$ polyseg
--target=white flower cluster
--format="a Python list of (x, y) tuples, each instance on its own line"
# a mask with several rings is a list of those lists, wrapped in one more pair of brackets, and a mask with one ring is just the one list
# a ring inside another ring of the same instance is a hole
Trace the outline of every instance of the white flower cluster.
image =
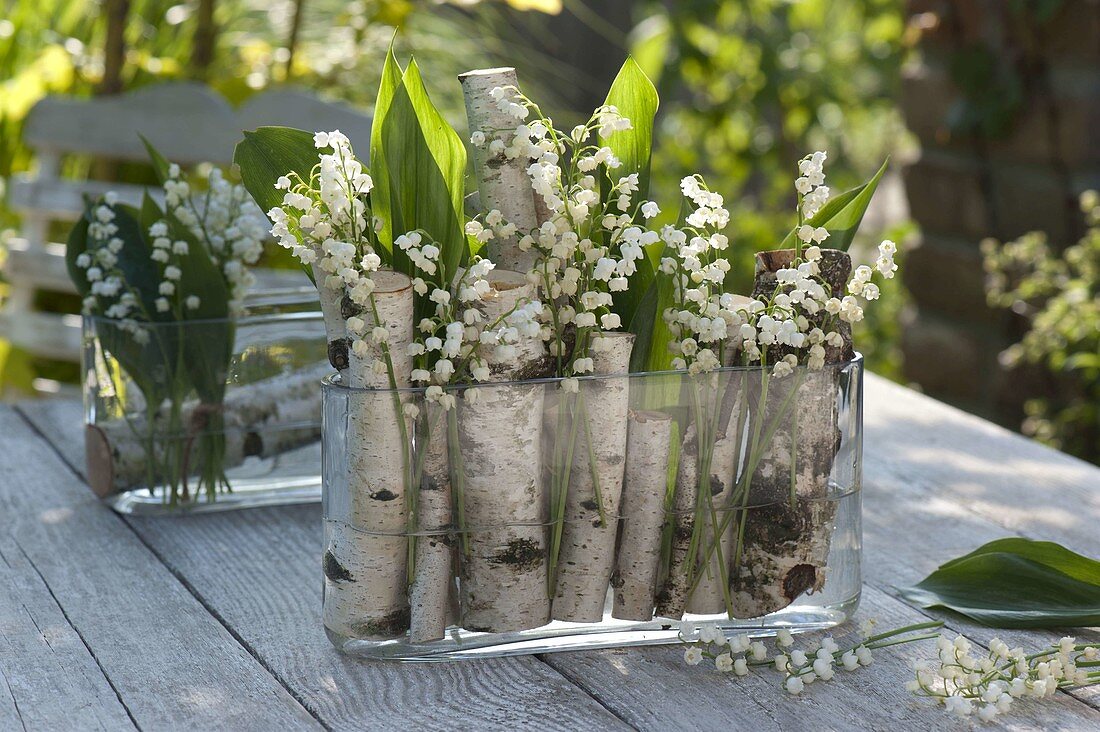
[[(520, 338), (538, 336), (540, 328), (537, 318), (541, 310), (541, 302), (520, 302), (515, 309), (492, 322), (488, 322), (478, 305), (492, 289), (487, 277), (496, 265), (487, 259), (477, 258), (455, 280), (439, 259), (439, 249), (420, 232), (411, 232), (398, 237), (395, 242), (408, 256), (422, 276), (413, 279), (414, 290), (435, 305), (434, 315), (420, 319), (416, 340), (407, 347), (415, 360), (412, 381), (427, 386), (424, 397), (449, 409), (455, 406), (455, 396), (443, 390), (447, 384), (467, 380), (483, 382), (490, 380), (490, 370), (486, 355), (488, 349), (496, 359), (511, 359)], [(454, 282), (447, 287), (433, 286), (424, 276), (437, 281)], [(410, 405), (405, 410), (415, 415), (416, 405)]]
[(284, 176), (278, 179), (275, 188), (286, 191), (281, 205), (270, 210), (267, 215), (273, 223), (271, 234), (305, 265), (316, 265), (326, 276), (317, 285), (337, 291), (347, 288), (349, 294), (358, 305), (365, 306), (374, 287), (368, 275), (380, 265), (375, 250), (377, 227), (370, 217), (367, 196), (373, 187), (373, 180), (355, 156), (348, 138), (338, 131), (315, 133), (314, 144), (322, 152), (309, 180)]
[[(213, 168), (207, 176), (207, 189), (197, 194), (192, 191), (188, 183), (180, 178), (179, 165), (172, 164), (169, 168), (168, 177), (163, 185), (167, 210), (199, 240), (205, 243), (207, 249), (222, 273), (229, 289), (229, 311), (231, 315), (239, 314), (246, 294), (256, 279), (247, 267), (256, 263), (263, 251), (263, 242), (266, 236), (266, 225), (261, 212), (256, 208), (244, 186), (230, 183), (219, 168)], [(183, 256), (187, 255), (185, 242), (176, 241), (158, 248), (153, 254), (154, 261), (166, 265), (165, 253)], [(168, 233), (167, 232), (150, 233), (155, 247)]]
[[(535, 114), (537, 119), (508, 130), (475, 131), (470, 140), (476, 145), (488, 144), (492, 152), (527, 161), (527, 174), (548, 215), (538, 229), (521, 232), (496, 209), (467, 224), (465, 233), (481, 241), (518, 236), (518, 246), (525, 251), (534, 250), (538, 255), (530, 276), (555, 307), (541, 309), (542, 333), (552, 355), (559, 360), (559, 375), (567, 376), (591, 372), (593, 363), (588, 351), (592, 333), (622, 328), (619, 316), (611, 311), (612, 293), (626, 290), (646, 247), (658, 243), (659, 235), (633, 224), (638, 217), (648, 219), (660, 213), (656, 203), (634, 200), (639, 186), (637, 174), (618, 176), (612, 172), (622, 166), (609, 147), (590, 142), (594, 132), (605, 138), (621, 130), (630, 129), (630, 122), (611, 106), (599, 107), (585, 124), (576, 126), (568, 135), (555, 129), (534, 103), (510, 87), (491, 90), (500, 109), (522, 121)], [(601, 192), (601, 180), (609, 183), (607, 195)], [(566, 344), (571, 338), (574, 344), (570, 353)]]
[[(799, 207), (800, 221), (813, 218), (829, 199), (830, 189), (825, 184), (824, 164), (828, 154), (824, 151), (818, 151), (802, 159), (799, 163), (799, 174), (795, 182), (795, 188), (799, 198)], [(809, 240), (800, 233), (800, 237), (804, 241)], [(825, 236), (820, 239), (814, 239), (819, 243)]]
[(951, 639), (941, 636), (937, 638), (938, 664), (926, 662), (916, 664), (915, 678), (906, 685), (909, 690), (919, 695), (939, 699), (949, 713), (965, 717), (975, 715), (983, 721), (989, 721), (1009, 710), (1018, 698), (1042, 699), (1052, 697), (1058, 689), (1093, 684), (1100, 680), (1096, 664), (1100, 659), (1100, 643), (1078, 644), (1073, 637), (1063, 637), (1057, 645), (1038, 653), (1028, 654), (1021, 648), (1010, 649), (1002, 640), (995, 638), (988, 644), (988, 654), (975, 654), (971, 642), (961, 635)]
[(127, 282), (124, 274), (118, 266), (119, 257), (125, 245), (124, 240), (118, 236), (119, 230), (114, 207), (117, 203), (117, 193), (107, 192), (102, 203), (94, 207), (88, 229), (86, 250), (76, 257), (75, 264), (82, 270), (89, 284), (89, 293), (82, 302), (82, 313), (91, 314), (100, 311), (106, 318), (117, 321), (116, 325), (122, 330), (131, 333), (135, 341), (142, 345), (150, 341), (150, 333), (140, 324), (149, 318), (140, 299)]
[(795, 639), (788, 630), (779, 630), (775, 637), (776, 654), (770, 654), (765, 644), (744, 634), (728, 637), (713, 623), (697, 626), (691, 622), (681, 623), (680, 639), (688, 645), (684, 653), (685, 663), (696, 666), (705, 659), (711, 659), (719, 672), (748, 676), (751, 667), (769, 667), (784, 674), (784, 688), (792, 695), (800, 695), (809, 684), (819, 681), (829, 681), (834, 678), (837, 666), (847, 671), (853, 671), (863, 666), (869, 666), (873, 661), (871, 649), (882, 637), (870, 637), (873, 621), (864, 621), (861, 627), (864, 640), (843, 650), (832, 637), (827, 636), (816, 646), (810, 646), (806, 650), (794, 648)]
[(729, 217), (722, 196), (709, 190), (700, 175), (682, 178), (681, 191), (694, 207), (682, 230), (670, 225), (662, 228), (660, 235), (666, 246), (666, 255), (661, 262), (661, 272), (673, 278), (673, 305), (661, 313), (670, 332), (670, 350), (674, 353), (673, 368), (686, 369), (693, 374), (710, 370), (723, 365), (730, 334), (736, 332), (744, 320), (733, 295), (726, 293), (724, 285), (731, 264), (722, 253), (728, 246), (728, 238), (720, 232), (728, 225)]

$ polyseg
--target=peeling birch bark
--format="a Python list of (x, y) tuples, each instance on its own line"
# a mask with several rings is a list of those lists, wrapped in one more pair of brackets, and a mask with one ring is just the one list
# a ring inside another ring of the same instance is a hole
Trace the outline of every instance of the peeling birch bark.
[[(547, 503), (541, 473), (542, 416), (545, 385), (505, 383), (475, 386), (465, 390), (459, 403), (458, 426), (461, 489), (464, 543), (467, 549), (461, 558), (460, 613), (463, 628), (484, 632), (508, 632), (540, 627), (550, 620), (550, 604), (547, 591)], [(484, 354), (495, 380), (512, 381), (544, 375), (547, 364), (546, 345), (536, 336), (517, 343), (515, 357), (501, 362), (488, 348)], [(490, 324), (536, 294), (533, 287), (520, 273), (498, 270), (489, 279), (492, 288), (479, 306)]]
[[(743, 619), (761, 616), (783, 609), (805, 592), (820, 591), (826, 579), (828, 558), (837, 505), (829, 499), (829, 478), (841, 440), (837, 408), (839, 371), (827, 365), (848, 361), (854, 356), (849, 325), (842, 322), (835, 328), (844, 337), (841, 348), (826, 347), (826, 368), (818, 372), (806, 371), (799, 384), (797, 375), (769, 380), (769, 392), (763, 415), (766, 424), (780, 421), (770, 444), (760, 446), (762, 454), (751, 478), (740, 557), (731, 571), (730, 583), (736, 614)], [(834, 293), (843, 293), (851, 272), (851, 258), (844, 252), (824, 248), (820, 265), (821, 276)], [(793, 249), (758, 254), (755, 292), (774, 291), (776, 270), (792, 263)], [(783, 357), (784, 351), (769, 352), (769, 361)], [(791, 401), (784, 413), (779, 413), (789, 396)]]
[[(375, 361), (383, 357), (382, 349), (372, 344), (369, 353), (361, 358), (351, 351), (346, 375), (350, 388), (379, 390), (350, 392), (345, 453), (348, 469), (348, 491), (350, 506), (348, 522), (334, 524), (324, 561), (326, 579), (323, 611), (326, 628), (342, 637), (366, 639), (383, 639), (398, 636), (408, 630), (410, 613), (407, 598), (408, 515), (406, 490), (409, 478), (404, 456), (408, 446), (400, 400), (391, 390), (387, 370), (371, 368)], [(383, 271), (374, 273), (377, 318), (369, 309), (362, 314), (369, 328), (378, 323), (387, 328), (389, 351), (398, 388), (408, 387), (413, 362), (406, 349), (413, 338), (413, 292), (409, 278), (397, 272)]]
[(631, 411), (628, 418), (626, 457), (621, 504), (622, 526), (616, 569), (611, 579), (614, 595), (612, 615), (619, 620), (651, 621), (653, 615), (661, 549), (661, 536), (665, 518), (664, 505), (668, 479), (668, 466), (671, 437), (671, 416), (661, 412)]
[[(320, 381), (331, 372), (328, 364), (318, 364), (304, 369), (228, 389), (222, 407), (226, 437), (224, 464), (227, 468), (239, 465), (249, 457), (269, 458), (320, 439), (321, 406), (318, 391)], [(139, 436), (161, 429), (160, 418), (167, 419), (168, 410), (163, 408), (151, 428), (143, 416), (104, 422), (96, 426), (110, 456), (111, 468), (105, 472), (102, 466), (89, 464), (89, 474), (96, 474), (106, 481), (107, 492), (125, 490), (142, 485), (146, 480), (147, 458), (145, 441)], [(201, 429), (201, 404), (196, 400), (182, 405), (181, 424), (186, 428)], [(176, 439), (168, 434), (157, 441)]]
[[(516, 224), (519, 233), (515, 236), (494, 238), (487, 243), (488, 258), (504, 269), (525, 273), (535, 265), (535, 252), (522, 252), (516, 245), (518, 237), (536, 228), (539, 223), (536, 211), (535, 193), (526, 170), (527, 162), (525, 158), (509, 159), (504, 152), (493, 154), (488, 143), (472, 149), (475, 176), (478, 181), (481, 208), (485, 211), (496, 209), (500, 211), (504, 220)], [(490, 141), (504, 134), (508, 136), (505, 142), (509, 141), (520, 121), (499, 109), (491, 94), (494, 87), (519, 87), (515, 68), (506, 67), (468, 71), (458, 77), (462, 85), (470, 132), (482, 131)]]
[(446, 630), (450, 608), (454, 540), (451, 521), (452, 511), (452, 491), (448, 455), (447, 413), (437, 404), (424, 403), (426, 423), (430, 426), (421, 478), (418, 490), (418, 526), (415, 557), (415, 573), (410, 589), (411, 622), (410, 640), (416, 643), (442, 639)]

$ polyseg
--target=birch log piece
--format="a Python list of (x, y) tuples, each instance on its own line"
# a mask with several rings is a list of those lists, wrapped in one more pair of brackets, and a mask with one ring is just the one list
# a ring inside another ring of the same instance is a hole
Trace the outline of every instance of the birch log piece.
[(689, 573), (694, 559), (691, 555), (691, 541), (695, 526), (695, 519), (698, 490), (698, 447), (695, 424), (690, 424), (685, 432), (680, 452), (673, 498), (667, 521), (671, 524), (672, 535), (667, 577), (657, 596), (656, 615), (673, 619), (681, 619), (685, 611), (690, 587)]
[(580, 382), (573, 419), (578, 420), (566, 504), (553, 607), (553, 619), (572, 622), (598, 622), (603, 620), (611, 575), (615, 567), (615, 547), (625, 464), (629, 402), (629, 366), (635, 335), (624, 332), (609, 332), (592, 336), (590, 351), (595, 376), (623, 375), (619, 378), (587, 379)]
[[(228, 389), (221, 408), (226, 432), (225, 468), (241, 465), (248, 457), (269, 458), (320, 439), (319, 426), (321, 411), (318, 387), (321, 379), (330, 372), (329, 364), (318, 364), (304, 369)], [(142, 416), (124, 420), (116, 420), (88, 426), (86, 434), (89, 485), (101, 496), (143, 485), (147, 474), (147, 446), (141, 436), (161, 429), (159, 416), (151, 428)], [(201, 429), (201, 404), (197, 400), (184, 404), (180, 423), (186, 428)], [(163, 418), (167, 420), (167, 409), (163, 409)]]
[[(381, 639), (402, 635), (409, 627), (409, 608), (407, 597), (408, 512), (406, 491), (409, 480), (405, 456), (410, 427), (405, 424), (401, 402), (390, 389), (388, 371), (373, 365), (383, 357), (382, 349), (368, 340), (368, 352), (358, 356), (352, 348), (346, 375), (351, 389), (379, 391), (354, 391), (349, 394), (346, 452), (349, 507), (347, 521), (334, 523), (324, 562), (325, 577), (324, 614), (326, 629), (344, 638)], [(408, 387), (412, 365), (407, 349), (413, 338), (413, 291), (409, 278), (397, 272), (382, 271), (374, 273), (377, 320), (369, 309), (363, 313), (368, 333), (377, 324), (383, 324), (388, 333), (388, 347), (398, 388)]]
[[(516, 225), (519, 234), (511, 237), (496, 237), (487, 243), (488, 257), (503, 269), (526, 273), (535, 264), (535, 251), (524, 252), (516, 246), (517, 238), (539, 226), (533, 188), (526, 170), (526, 158), (509, 159), (503, 151), (494, 154), (488, 143), (472, 148), (474, 170), (480, 194), (480, 204), (483, 211), (499, 210), (506, 221)], [(521, 122), (500, 108), (490, 94), (494, 88), (519, 87), (515, 68), (506, 67), (469, 71), (459, 76), (463, 91), (470, 133), (478, 130), (484, 133), (489, 141), (505, 136), (505, 144), (509, 144), (515, 129)]]
[[(736, 527), (735, 523), (729, 515), (731, 502), (735, 492), (735, 465), (739, 436), (723, 434), (714, 444), (711, 452), (709, 486), (711, 494), (707, 508), (702, 516), (695, 519), (703, 521), (698, 556), (698, 566), (695, 570), (696, 583), (694, 588), (689, 590), (689, 598), (686, 607), (687, 611), (694, 614), (715, 614), (727, 611), (726, 596), (730, 564)], [(721, 530), (719, 541), (715, 542), (715, 535)]]
[(311, 265), (313, 275), (318, 292), (326, 335), (328, 360), (332, 367), (340, 372), (344, 372), (349, 366), (349, 340), (346, 330), (346, 317), (343, 313), (341, 304), (344, 296), (343, 284), (337, 289), (328, 286), (327, 280), (330, 275), (315, 264)]
[(424, 403), (424, 418), (428, 427), (426, 450), (419, 486), (417, 508), (418, 530), (416, 540), (415, 571), (410, 590), (411, 619), (410, 640), (416, 643), (442, 639), (447, 627), (451, 593), (454, 538), (451, 525), (452, 509), (452, 493), (448, 455), (448, 414), (438, 404)]
[(649, 411), (631, 411), (628, 418), (626, 457), (621, 504), (622, 526), (616, 569), (610, 582), (614, 590), (612, 617), (625, 620), (646, 621), (652, 620), (660, 560), (662, 528), (665, 520), (664, 504), (668, 480), (668, 466), (672, 421), (667, 413)]
[[(811, 324), (841, 333), (843, 345), (826, 348), (826, 367), (818, 372), (802, 369), (781, 379), (769, 378), (767, 399), (762, 412), (759, 408), (759, 389), (750, 399), (758, 419), (763, 416), (765, 432), (773, 424), (777, 425), (770, 443), (758, 446), (758, 456), (748, 456), (756, 464), (750, 479), (741, 550), (729, 580), (737, 617), (752, 618), (781, 610), (807, 591), (820, 591), (826, 579), (828, 557), (837, 504), (829, 499), (829, 478), (840, 443), (837, 407), (839, 370), (835, 365), (853, 358), (851, 332), (847, 322), (826, 327), (823, 315)], [(850, 256), (837, 250), (823, 249), (820, 263), (821, 277), (835, 295), (842, 296), (851, 272)], [(758, 254), (754, 294), (772, 293), (776, 285), (775, 271), (790, 265), (794, 258), (793, 249)], [(769, 363), (773, 363), (787, 353), (779, 348), (769, 349)]]
[[(543, 384), (485, 384), (467, 389), (459, 403), (458, 424), (460, 472), (454, 479), (461, 482), (461, 566), (460, 610), (462, 627), (472, 631), (505, 632), (536, 628), (550, 621), (550, 605), (547, 589), (547, 504), (541, 472)], [(538, 336), (520, 339), (512, 358), (501, 359), (489, 348), (483, 353), (495, 381), (512, 381), (544, 375), (549, 362), (544, 342)], [(533, 287), (520, 273), (497, 270), (488, 278), (492, 288), (479, 305), (489, 325), (536, 295)]]

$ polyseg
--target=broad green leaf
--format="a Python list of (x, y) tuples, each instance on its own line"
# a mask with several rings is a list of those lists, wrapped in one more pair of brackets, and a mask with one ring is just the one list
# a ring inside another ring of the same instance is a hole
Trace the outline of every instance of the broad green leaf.
[[(630, 119), (632, 128), (614, 133), (606, 138), (600, 138), (600, 144), (608, 146), (623, 164), (610, 174), (616, 178), (636, 173), (639, 177), (639, 189), (635, 195), (635, 202), (648, 198), (651, 155), (654, 121), (659, 102), (656, 89), (632, 57), (628, 57), (613, 82), (604, 104), (615, 106), (624, 117)], [(656, 271), (647, 261), (639, 262), (638, 270), (631, 278), (631, 287), (628, 291), (614, 293), (614, 311), (620, 315), (624, 324), (632, 323), (643, 300), (648, 294)], [(602, 180), (605, 197), (611, 186), (610, 181)], [(653, 314), (643, 314), (642, 319), (648, 319)]]
[(635, 173), (639, 174), (639, 190), (636, 194), (636, 200), (646, 199), (648, 193), (654, 121), (658, 109), (659, 101), (656, 88), (632, 57), (628, 57), (613, 82), (604, 104), (615, 106), (623, 116), (631, 120), (632, 128), (614, 133), (606, 138), (600, 137), (600, 144), (609, 147), (623, 164), (611, 174), (620, 177)]
[[(388, 189), (388, 214), (375, 211), (390, 222), (394, 236), (414, 230), (424, 230), (440, 247), (440, 262), (444, 265), (448, 278), (452, 277), (467, 256), (468, 248), (462, 225), (466, 153), (460, 137), (433, 105), (423, 84), (415, 59), (408, 66), (381, 122), (381, 139), (385, 165), (382, 175), (375, 169), (375, 176), (384, 178)], [(412, 265), (406, 258), (393, 251), (393, 268), (413, 275)], [(436, 281), (442, 284), (437, 272)]]
[(916, 586), (900, 590), (902, 596), (925, 607), (943, 607), (960, 613), (989, 626), (1009, 628), (1044, 628), (1093, 626), (1100, 625), (1100, 563), (1052, 543), (1010, 538), (992, 542), (967, 555), (945, 563)]
[(383, 124), (388, 115), (389, 108), (395, 92), (402, 84), (402, 70), (394, 54), (392, 40), (383, 65), (379, 89), (377, 93), (371, 132), (370, 155), (374, 184), (372, 192), (372, 204), (375, 215), (382, 219), (382, 230), (378, 233), (382, 249), (379, 255), (385, 259), (390, 255), (394, 234), (389, 214), (390, 206), (390, 191), (388, 169), (383, 140)]
[(318, 151), (314, 145), (312, 132), (285, 127), (261, 127), (253, 131), (245, 131), (243, 140), (237, 144), (234, 153), (234, 161), (239, 167), (243, 184), (258, 205), (265, 213), (283, 202), (284, 192), (274, 188), (279, 177), (294, 173), (306, 181), (310, 180), (313, 169), (318, 163)]
[[(829, 232), (829, 236), (823, 246), (840, 250), (847, 250), (851, 243), (889, 162), (887, 159), (871, 179), (857, 187), (843, 193), (828, 201), (808, 223), (815, 227), (824, 226)], [(782, 242), (780, 249), (794, 248), (796, 240), (796, 230), (792, 229)]]

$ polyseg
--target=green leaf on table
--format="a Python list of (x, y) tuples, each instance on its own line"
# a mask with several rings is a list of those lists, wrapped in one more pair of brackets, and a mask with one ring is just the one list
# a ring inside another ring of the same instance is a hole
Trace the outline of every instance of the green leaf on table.
[(312, 132), (286, 127), (260, 127), (253, 131), (245, 131), (243, 140), (235, 146), (234, 161), (239, 167), (243, 185), (264, 213), (282, 203), (284, 192), (274, 187), (279, 177), (295, 173), (305, 181), (310, 179), (313, 169), (318, 163), (318, 151), (314, 144)]
[(403, 71), (394, 54), (392, 40), (383, 65), (379, 88), (376, 98), (371, 133), (370, 156), (374, 185), (372, 192), (372, 205), (375, 215), (381, 218), (382, 228), (379, 234), (381, 249), (379, 256), (389, 265), (392, 258), (393, 227), (388, 214), (390, 207), (390, 184), (383, 140), (383, 122), (387, 117), (390, 105), (397, 89), (401, 86)]
[[(463, 207), (466, 152), (460, 137), (433, 105), (423, 84), (418, 66), (414, 60), (409, 63), (383, 117), (379, 123), (384, 163), (383, 170), (374, 169), (375, 181), (383, 180), (388, 193), (385, 204), (375, 198), (375, 214), (388, 221), (395, 236), (415, 230), (425, 231), (441, 249), (439, 259), (450, 279), (468, 256), (468, 245), (463, 229)], [(412, 263), (395, 248), (392, 263), (393, 268), (414, 276)]]
[(1007, 538), (991, 542), (966, 555), (945, 563), (915, 586), (901, 590), (902, 596), (923, 606), (947, 608), (989, 626), (1005, 628), (1047, 628), (1093, 626), (1100, 625), (1100, 562), (1075, 553), (1055, 543), (1015, 538)]
[[(823, 246), (844, 251), (849, 248), (880, 181), (887, 168), (889, 160), (887, 159), (873, 177), (864, 183), (829, 200), (807, 223), (815, 227), (825, 227), (830, 234)], [(796, 229), (792, 229), (782, 242), (780, 249), (794, 248), (796, 240)]]

